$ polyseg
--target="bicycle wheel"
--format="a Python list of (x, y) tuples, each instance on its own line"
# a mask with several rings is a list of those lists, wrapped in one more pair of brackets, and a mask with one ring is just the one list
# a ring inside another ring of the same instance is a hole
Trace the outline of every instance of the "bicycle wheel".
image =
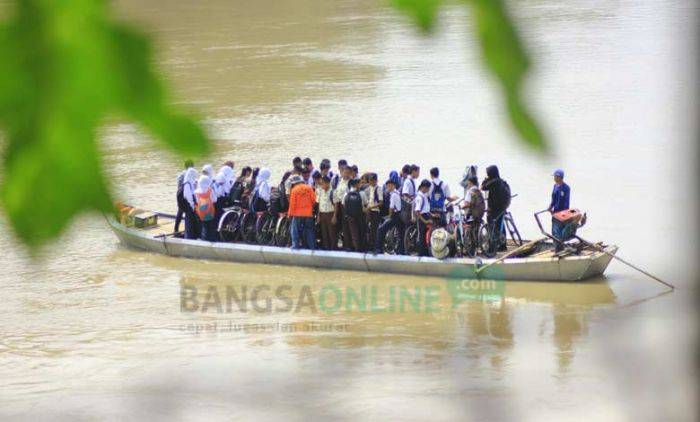
[(244, 216), (241, 223), (241, 232), (243, 241), (247, 243), (251, 244), (255, 243), (256, 229), (256, 222), (257, 218), (256, 213), (252, 212), (247, 212)]
[(418, 244), (418, 236), (419, 234), (417, 226), (414, 224), (407, 227), (404, 236), (404, 247), (406, 255), (415, 256), (419, 255)]
[(291, 245), (291, 241), (289, 229), (290, 229), (289, 224), (290, 224), (288, 216), (283, 216), (278, 220), (274, 236), (274, 242), (275, 246), (282, 247), (287, 247)]
[(391, 228), (386, 234), (385, 238), (383, 240), (383, 249), (384, 253), (391, 255), (396, 255), (398, 252), (399, 238), (398, 229), (395, 227)]
[(464, 250), (464, 254), (469, 257), (475, 257), (477, 254), (479, 246), (478, 235), (478, 231), (468, 228), (465, 232)]
[(219, 233), (221, 239), (225, 242), (232, 242), (236, 240), (238, 232), (238, 222), (240, 215), (236, 212), (232, 212), (222, 216)]
[(493, 224), (488, 224), (486, 225), (482, 225), (479, 231), (478, 240), (479, 248), (483, 256), (490, 258), (496, 256), (498, 241), (493, 241), (492, 236), (492, 232)]
[(256, 226), (257, 226), (256, 235), (256, 242), (260, 245), (271, 245), (274, 233), (275, 224), (274, 218), (272, 214), (266, 212), (259, 217)]

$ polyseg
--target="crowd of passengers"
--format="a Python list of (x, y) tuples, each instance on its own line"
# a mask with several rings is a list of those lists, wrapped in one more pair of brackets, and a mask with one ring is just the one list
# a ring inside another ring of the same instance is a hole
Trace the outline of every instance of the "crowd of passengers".
[[(403, 233), (408, 224), (417, 224), (419, 231), (417, 238), (419, 254), (427, 257), (426, 231), (431, 224), (445, 224), (449, 202), (462, 209), (473, 230), (477, 230), (483, 218), (503, 229), (503, 216), (510, 203), (511, 194), (508, 184), (500, 176), (497, 166), (493, 165), (486, 168), (486, 176), (480, 185), (475, 167), (469, 167), (459, 184), (465, 189), (462, 199), (453, 194), (448, 183), (440, 179), (440, 170), (436, 167), (429, 169), (430, 179), (420, 180), (421, 168), (414, 164), (405, 164), (400, 171), (392, 171), (384, 182), (380, 183), (377, 174), (372, 172), (360, 173), (357, 165), (351, 165), (345, 159), (338, 160), (335, 172), (329, 159), (323, 159), (317, 169), (310, 158), (294, 157), (291, 169), (284, 173), (279, 185), (270, 186), (271, 171), (267, 168), (243, 167), (236, 177), (233, 162), (228, 160), (216, 173), (210, 164), (204, 165), (199, 173), (191, 161), (185, 162), (185, 170), (179, 174), (177, 196), (178, 210), (174, 227), (177, 233), (184, 216), (185, 238), (219, 241), (218, 222), (225, 209), (236, 204), (255, 212), (268, 211), (277, 216), (285, 212), (291, 220), (291, 248), (317, 248), (317, 230), (319, 230), (322, 249), (338, 250), (338, 235), (342, 234), (343, 251), (382, 253), (385, 235), (394, 227), (398, 230), (398, 254), (404, 254)], [(549, 207), (552, 212), (568, 208), (569, 194), (562, 172), (559, 179), (555, 173), (555, 190)], [(559, 194), (563, 185), (566, 189), (566, 198)], [(506, 249), (503, 243), (499, 248)]]

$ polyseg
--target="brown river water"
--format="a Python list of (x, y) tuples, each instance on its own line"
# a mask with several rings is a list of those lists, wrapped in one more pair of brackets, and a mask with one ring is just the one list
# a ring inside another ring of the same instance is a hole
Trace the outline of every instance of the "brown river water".
[[(697, 4), (690, 1), (509, 1), (534, 58), (527, 92), (555, 146), (550, 157), (535, 156), (517, 142), (504, 117), (499, 90), (481, 66), (465, 7), (445, 5), (435, 35), (423, 38), (409, 22), (382, 2), (365, 0), (150, 1), (120, 0), (113, 5), (121, 17), (146, 27), (158, 43), (158, 62), (178, 93), (175, 101), (202, 114), (217, 146), (211, 162), (270, 167), (276, 181), (295, 155), (348, 160), (383, 177), (405, 162), (418, 162), (425, 170), (438, 164), (454, 191), (465, 164), (498, 164), (516, 194), (511, 211), (527, 238), (538, 235), (532, 213), (547, 206), (553, 167), (565, 168), (574, 206), (589, 212), (582, 236), (620, 245), (620, 255), (679, 286), (675, 293), (614, 261), (604, 277), (581, 283), (500, 282), (486, 294), (459, 295), (445, 279), (187, 260), (134, 251), (121, 247), (101, 216), (82, 216), (40, 260), (30, 260), (12, 237), (3, 218), (0, 263), (0, 419), (261, 419), (307, 420), (311, 418), (431, 420), (689, 420), (696, 415), (695, 367), (697, 268), (693, 235), (697, 227), (692, 132), (696, 116), (691, 97), (696, 88), (690, 42), (697, 22)], [(183, 160), (160, 149), (129, 124), (112, 124), (103, 131), (105, 162), (121, 199), (145, 208), (174, 212), (175, 177)], [(227, 289), (249, 299), (227, 308)], [(350, 300), (366, 292), (366, 305)], [(217, 310), (215, 292), (223, 303)]]

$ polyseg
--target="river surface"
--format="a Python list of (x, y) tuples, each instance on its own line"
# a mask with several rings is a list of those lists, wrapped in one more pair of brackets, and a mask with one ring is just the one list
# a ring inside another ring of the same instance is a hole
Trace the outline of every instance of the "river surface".
[[(467, 10), (459, 5), (445, 5), (434, 36), (422, 37), (408, 21), (381, 2), (364, 0), (149, 1), (121, 0), (113, 4), (121, 18), (142, 26), (156, 39), (158, 63), (177, 92), (176, 102), (201, 114), (215, 141), (214, 164), (233, 159), (237, 166), (270, 166), (276, 181), (295, 155), (348, 160), (383, 177), (406, 162), (439, 167), (454, 190), (465, 164), (497, 164), (517, 195), (511, 209), (522, 232), (530, 238), (538, 234), (531, 213), (547, 207), (553, 167), (565, 168), (574, 206), (589, 212), (583, 236), (620, 245), (620, 255), (678, 286), (675, 292), (614, 261), (604, 277), (581, 283), (503, 282), (485, 294), (455, 296), (448, 280), (189, 260), (132, 251), (121, 247), (101, 216), (83, 216), (38, 260), (30, 260), (14, 241), (3, 217), (0, 239), (0, 419), (210, 420), (216, 418), (307, 420), (311, 418), (431, 420), (689, 420), (696, 415), (695, 346), (697, 328), (693, 299), (697, 295), (695, 165), (692, 131), (696, 116), (691, 97), (696, 91), (690, 41), (696, 32), (697, 4), (690, 1), (509, 1), (534, 60), (527, 93), (554, 145), (551, 157), (536, 156), (518, 143), (504, 116), (499, 90), (481, 66)], [(120, 199), (147, 208), (174, 212), (175, 178), (183, 160), (159, 148), (129, 124), (112, 123), (102, 135), (106, 166)], [(227, 309), (226, 291), (249, 296)], [(350, 299), (366, 292), (365, 305)], [(270, 297), (281, 288), (287, 300)], [(413, 299), (402, 303), (399, 292)]]

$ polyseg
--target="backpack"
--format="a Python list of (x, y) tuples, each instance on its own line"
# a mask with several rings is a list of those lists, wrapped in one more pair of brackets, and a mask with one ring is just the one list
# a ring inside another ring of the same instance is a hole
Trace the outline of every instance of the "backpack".
[(284, 180), (278, 185), (278, 189), (277, 190), (279, 193), (279, 212), (287, 212), (289, 205), (289, 203), (286, 191), (285, 183), (286, 179), (282, 179)]
[(383, 200), (382, 205), (381, 205), (379, 210), (380, 214), (381, 217), (388, 216), (389, 214), (390, 201), (391, 193), (387, 192), (386, 187), (383, 191)]
[(470, 210), (472, 218), (476, 221), (481, 221), (483, 217), (485, 210), (486, 206), (485, 201), (483, 195), (481, 191), (477, 189), (473, 193), (470, 197), (469, 201), (471, 205)]
[(232, 204), (236, 203), (241, 201), (242, 195), (245, 187), (243, 182), (239, 180), (237, 180), (232, 187), (229, 193), (229, 203)]
[(430, 206), (431, 210), (437, 210), (442, 211), (445, 203), (445, 197), (444, 192), (442, 186), (442, 181), (437, 185), (433, 183), (432, 186), (433, 188), (429, 198)]
[(331, 180), (331, 187), (333, 190), (337, 189), (340, 179), (340, 175), (339, 174), (335, 174)]
[(202, 193), (197, 193), (196, 196), (197, 199), (196, 212), (199, 217), (201, 221), (210, 221), (214, 218), (215, 210), (215, 204), (211, 198), (213, 190), (209, 187), (206, 192)]
[(190, 208), (190, 204), (189, 203), (184, 197), (184, 187), (186, 184), (191, 186), (190, 187), (193, 191), (191, 183), (187, 182), (188, 183), (183, 183), (179, 185), (177, 190), (176, 197), (178, 209), (182, 210), (186, 210)]
[(358, 191), (348, 191), (345, 198), (344, 203), (344, 213), (348, 216), (354, 218), (361, 218), (364, 212), (363, 207), (363, 203), (361, 195)]

